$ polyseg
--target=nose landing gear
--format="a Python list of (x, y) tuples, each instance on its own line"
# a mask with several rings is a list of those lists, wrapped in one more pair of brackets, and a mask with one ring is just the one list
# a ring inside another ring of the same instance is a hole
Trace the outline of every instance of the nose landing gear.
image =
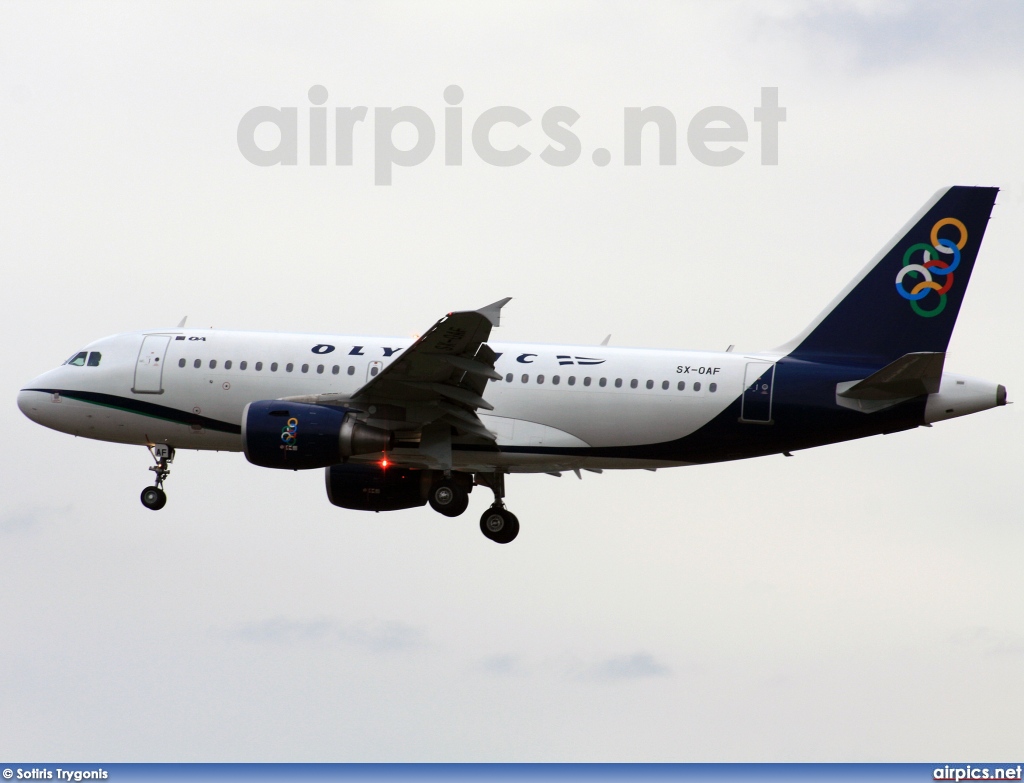
[(140, 499), (143, 505), (148, 509), (156, 511), (164, 507), (167, 501), (167, 496), (163, 489), (163, 483), (170, 472), (169, 464), (173, 461), (175, 453), (173, 447), (163, 444), (147, 446), (156, 464), (148, 469), (155, 473), (155, 486), (147, 487), (141, 492)]

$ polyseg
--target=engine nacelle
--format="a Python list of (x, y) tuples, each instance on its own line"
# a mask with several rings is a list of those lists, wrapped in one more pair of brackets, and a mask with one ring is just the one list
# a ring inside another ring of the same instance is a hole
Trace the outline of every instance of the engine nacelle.
[(327, 467), (340, 462), (349, 456), (387, 451), (392, 448), (394, 437), (389, 431), (367, 425), (357, 419), (351, 409), (276, 400), (249, 402), (242, 414), (242, 438), (244, 454), (251, 463), (264, 467), (295, 470)]
[(332, 504), (349, 509), (376, 511), (389, 511), (423, 506), (427, 501), (433, 470), (415, 470), (393, 466), (384, 468), (377, 464), (362, 464), (350, 463), (333, 465), (325, 470), (325, 479), (328, 498)]

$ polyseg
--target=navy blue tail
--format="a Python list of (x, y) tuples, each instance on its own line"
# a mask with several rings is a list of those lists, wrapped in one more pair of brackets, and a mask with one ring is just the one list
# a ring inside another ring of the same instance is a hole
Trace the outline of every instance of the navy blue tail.
[(791, 357), (809, 361), (882, 366), (912, 352), (945, 352), (951, 336), (997, 194), (998, 188), (955, 186), (939, 191), (892, 241), (803, 334), (783, 348)]

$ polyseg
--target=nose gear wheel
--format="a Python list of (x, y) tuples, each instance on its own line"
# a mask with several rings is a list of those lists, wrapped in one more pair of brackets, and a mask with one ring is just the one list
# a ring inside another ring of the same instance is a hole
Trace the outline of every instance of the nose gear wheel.
[(161, 509), (166, 505), (167, 497), (162, 485), (170, 472), (169, 464), (173, 461), (175, 453), (173, 447), (164, 444), (146, 445), (156, 464), (148, 468), (155, 473), (155, 482), (153, 486), (145, 488), (140, 495), (140, 500), (147, 509), (156, 511)]

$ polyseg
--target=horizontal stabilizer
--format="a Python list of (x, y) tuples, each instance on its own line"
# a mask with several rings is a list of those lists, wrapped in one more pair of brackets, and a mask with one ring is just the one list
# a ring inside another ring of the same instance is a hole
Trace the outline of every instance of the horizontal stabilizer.
[(862, 380), (837, 384), (837, 395), (844, 398), (862, 400), (899, 400), (938, 392), (946, 353), (938, 352), (918, 352), (905, 355)]

